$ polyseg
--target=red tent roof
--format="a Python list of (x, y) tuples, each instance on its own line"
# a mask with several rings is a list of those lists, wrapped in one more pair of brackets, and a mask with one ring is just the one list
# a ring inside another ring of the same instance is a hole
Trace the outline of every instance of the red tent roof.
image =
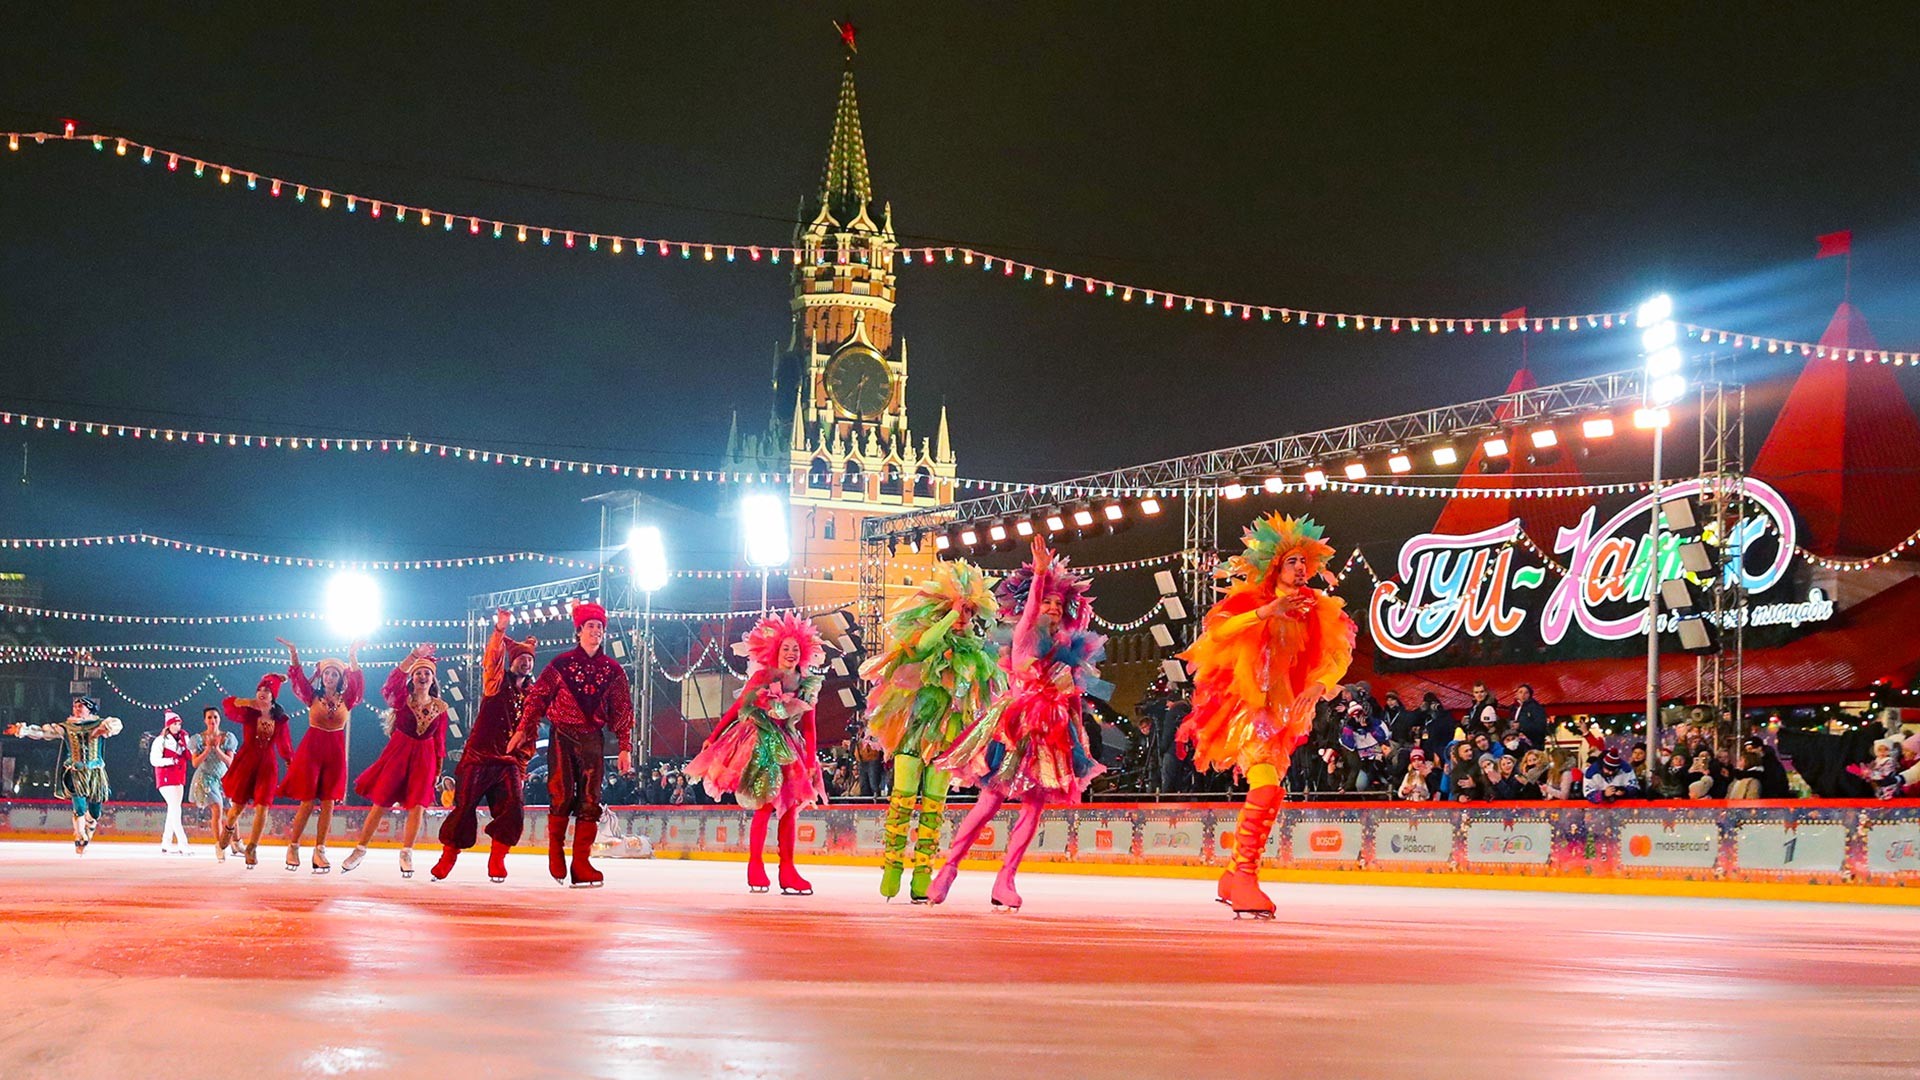
[[(1752, 474), (1777, 488), (1795, 508), (1801, 520), (1800, 543), (1819, 555), (1860, 558), (1888, 550), (1920, 525), (1920, 423), (1889, 365), (1817, 358), (1808, 359), (1754, 464)], [(1863, 349), (1878, 347), (1859, 310), (1843, 301), (1819, 342), (1828, 348)]]
[[(1846, 611), (1844, 626), (1806, 636), (1782, 646), (1745, 652), (1742, 671), (1744, 701), (1754, 707), (1853, 700), (1868, 696), (1876, 684), (1906, 687), (1920, 674), (1920, 636), (1913, 634), (1914, 611), (1920, 610), (1920, 578), (1911, 578)], [(1551, 714), (1643, 712), (1645, 693), (1644, 656), (1446, 668), (1404, 673), (1376, 673), (1370, 648), (1356, 656), (1347, 681), (1369, 679), (1377, 698), (1392, 689), (1410, 704), (1417, 704), (1425, 692), (1435, 692), (1451, 710), (1465, 708), (1472, 683), (1483, 680), (1502, 701), (1510, 700), (1514, 685), (1528, 682)], [(1695, 665), (1689, 655), (1662, 655), (1661, 699), (1690, 699), (1695, 693)]]
[[(1448, 499), (1432, 531), (1439, 534), (1462, 535), (1497, 526), (1519, 516), (1528, 535), (1545, 550), (1552, 551), (1558, 528), (1575, 524), (1587, 506), (1578, 498), (1518, 499), (1496, 496)], [(1477, 444), (1470, 454), (1456, 486), (1458, 490), (1497, 491), (1521, 487), (1573, 486), (1582, 482), (1584, 476), (1572, 455), (1563, 446), (1551, 460), (1531, 465), (1527, 458), (1534, 452), (1523, 430), (1511, 431), (1507, 470), (1495, 473), (1482, 472), (1483, 448)], [(1538, 384), (1530, 369), (1523, 366), (1515, 373), (1505, 393), (1512, 394), (1536, 388)], [(1503, 405), (1495, 416), (1503, 421), (1511, 419), (1510, 408)]]

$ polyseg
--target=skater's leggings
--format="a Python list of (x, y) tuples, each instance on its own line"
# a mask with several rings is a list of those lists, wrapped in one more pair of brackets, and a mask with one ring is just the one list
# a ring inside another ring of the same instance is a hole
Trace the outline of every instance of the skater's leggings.
[(87, 816), (97, 819), (101, 816), (103, 809), (103, 801), (98, 799), (89, 799), (83, 796), (76, 795), (73, 799), (73, 813), (77, 816)]

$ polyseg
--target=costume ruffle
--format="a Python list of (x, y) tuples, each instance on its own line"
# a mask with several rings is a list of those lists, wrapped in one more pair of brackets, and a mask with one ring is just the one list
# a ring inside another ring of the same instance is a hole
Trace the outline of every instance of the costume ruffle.
[(1313, 608), (1302, 616), (1283, 614), (1264, 620), (1256, 612), (1276, 595), (1272, 587), (1242, 580), (1234, 585), (1206, 616), (1201, 638), (1182, 655), (1193, 675), (1193, 700), (1188, 722), (1194, 735), (1194, 764), (1199, 770), (1235, 768), (1243, 773), (1258, 763), (1285, 772), (1294, 751), (1308, 736), (1318, 701), (1335, 692), (1351, 661), (1357, 628), (1344, 611), (1344, 601), (1313, 591)]
[(869, 731), (888, 754), (903, 753), (926, 759), (944, 752), (966, 727), (970, 719), (979, 716), (1003, 683), (992, 641), (974, 634), (954, 631), (952, 615), (907, 640), (893, 642), (888, 651), (870, 661), (861, 674), (877, 683), (869, 704)]
[(765, 684), (749, 689), (735, 708), (732, 718), (686, 766), (686, 775), (703, 781), (708, 794), (717, 799), (724, 793), (733, 793), (740, 806), (751, 811), (769, 805), (778, 813), (826, 802), (827, 794), (822, 771), (816, 758), (809, 754), (800, 724), (813, 707), (811, 700), (822, 680), (817, 675), (803, 678), (799, 692), (789, 692), (777, 685)]
[(977, 783), (1014, 801), (1038, 795), (1048, 802), (1078, 802), (1092, 780), (1106, 770), (1088, 751), (1081, 722), (1086, 688), (1106, 686), (1098, 681), (1096, 663), (1102, 654), (1103, 638), (1087, 631), (1060, 635), (1052, 649), (1027, 672), (1013, 674), (1011, 687), (994, 701), (979, 719), (965, 728), (952, 747), (931, 763), (952, 773), (956, 787)]

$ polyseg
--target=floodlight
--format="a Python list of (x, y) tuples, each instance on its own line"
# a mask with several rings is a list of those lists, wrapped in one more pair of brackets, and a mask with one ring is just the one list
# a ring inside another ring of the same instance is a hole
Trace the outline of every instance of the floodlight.
[(1432, 460), (1436, 466), (1450, 466), (1456, 463), (1458, 459), (1457, 451), (1451, 446), (1439, 446), (1432, 451)]
[(631, 529), (628, 536), (627, 549), (635, 585), (645, 593), (654, 593), (664, 586), (670, 578), (662, 531), (655, 525), (641, 525)]
[(1498, 458), (1505, 457), (1509, 452), (1509, 446), (1507, 440), (1499, 437), (1495, 437), (1486, 440), (1482, 445), (1483, 456), (1490, 458)]
[(1636, 325), (1643, 328), (1672, 318), (1673, 304), (1669, 294), (1662, 293), (1650, 298), (1639, 306), (1636, 315)]
[(1558, 441), (1557, 432), (1551, 428), (1542, 428), (1530, 433), (1532, 445), (1537, 449), (1546, 449), (1556, 446)]
[(1648, 399), (1659, 405), (1673, 404), (1687, 393), (1687, 381), (1684, 376), (1675, 374), (1655, 379), (1649, 388)]
[(1143, 515), (1152, 516), (1159, 514), (1161, 511), (1161, 505), (1158, 499), (1153, 497), (1147, 497), (1142, 500), (1140, 504), (1140, 509)]
[(769, 493), (753, 493), (743, 497), (738, 505), (747, 561), (752, 566), (764, 568), (785, 565), (790, 557), (787, 511), (784, 499)]
[(1365, 479), (1367, 475), (1367, 469), (1364, 463), (1355, 461), (1346, 465), (1344, 471), (1347, 480), (1357, 482)]
[(1306, 471), (1302, 478), (1306, 488), (1321, 488), (1325, 486), (1328, 480), (1326, 472), (1320, 468), (1316, 467)]
[(1389, 471), (1396, 474), (1403, 474), (1411, 471), (1412, 465), (1410, 457), (1403, 453), (1392, 455), (1388, 460)]
[(350, 640), (362, 639), (379, 627), (382, 620), (380, 587), (371, 576), (357, 572), (342, 572), (334, 575), (326, 585), (324, 607), (329, 625), (337, 633)]
[(1585, 419), (1582, 426), (1583, 435), (1590, 439), (1598, 439), (1610, 437), (1615, 433), (1614, 421), (1609, 417)]

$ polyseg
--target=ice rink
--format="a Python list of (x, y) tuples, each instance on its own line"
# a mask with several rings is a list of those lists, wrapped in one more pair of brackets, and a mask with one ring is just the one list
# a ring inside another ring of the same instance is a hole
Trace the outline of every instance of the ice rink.
[(882, 903), (872, 868), (808, 867), (816, 896), (748, 895), (740, 863), (602, 860), (608, 888), (564, 891), (544, 875), (544, 860), (516, 855), (508, 884), (486, 882), (483, 857), (468, 854), (448, 883), (429, 883), (425, 847), (413, 880), (399, 878), (395, 851), (377, 849), (354, 875), (285, 872), (280, 847), (262, 848), (260, 867), (160, 855), (143, 845), (100, 842), (82, 859), (66, 845), (0, 842), (0, 962), (8, 981), (0, 1076), (61, 1078), (394, 1075), (418, 1077), (1074, 1077), (1113, 1076), (1703, 1078), (1914, 1077), (1920, 1053), (1906, 1026), (1920, 1011), (1920, 912), (1910, 908), (1674, 900), (1442, 889), (1276, 885), (1277, 922), (1233, 921), (1205, 881), (1025, 873), (1025, 911), (1008, 916), (987, 909), (988, 874), (965, 873), (942, 909)]

